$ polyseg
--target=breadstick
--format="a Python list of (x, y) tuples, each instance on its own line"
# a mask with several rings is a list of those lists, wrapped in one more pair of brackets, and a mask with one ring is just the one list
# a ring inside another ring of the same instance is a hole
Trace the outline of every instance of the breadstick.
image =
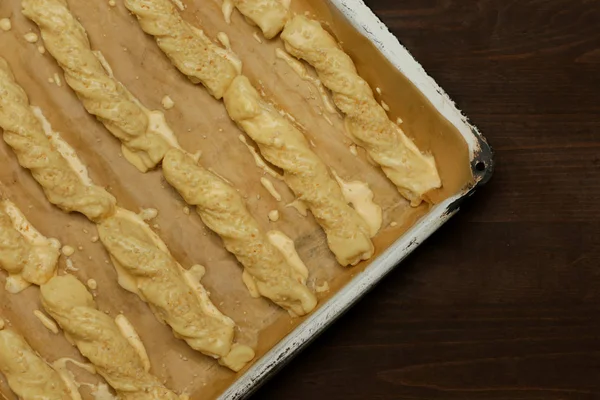
[(0, 57), (0, 125), (4, 130), (3, 136), (5, 141), (16, 153), (20, 165), (30, 170), (34, 178), (42, 187), (49, 201), (65, 211), (70, 212), (76, 211), (82, 213), (90, 219), (96, 221), (113, 213), (116, 201), (113, 196), (100, 187), (85, 181), (67, 160), (55, 147), (44, 131), (42, 124), (29, 106), (29, 101), (24, 91), (16, 82), (12, 73), (5, 60)]
[(4, 329), (2, 320), (0, 330), (0, 370), (5, 376), (11, 389), (23, 400), (37, 400), (41, 399), (54, 400), (73, 400), (65, 384), (58, 373), (34, 351), (22, 336), (10, 329)]
[(151, 113), (140, 104), (138, 100), (105, 69), (97, 53), (92, 52), (87, 35), (84, 29), (71, 13), (65, 0), (22, 0), (23, 14), (39, 26), (45, 47), (56, 60), (64, 71), (67, 84), (74, 90), (88, 112), (96, 116), (112, 134), (122, 141), (124, 156), (135, 166), (143, 172), (156, 166), (162, 159), (166, 151), (173, 145), (178, 145), (170, 133), (156, 130), (150, 119)]
[(441, 186), (441, 182), (433, 156), (422, 153), (397, 125), (389, 119), (384, 109), (375, 99), (372, 91), (367, 82), (359, 76), (352, 60), (339, 46), (336, 41), (319, 23), (299, 14), (288, 22), (281, 36), (284, 41), (286, 50), (297, 58), (305, 60), (315, 68), (322, 83), (333, 92), (333, 101), (346, 116), (346, 127), (348, 133), (355, 143), (365, 148), (372, 159), (379, 164), (386, 175), (397, 187), (400, 193), (415, 206), (421, 203), (426, 193)]
[(289, 18), (289, 12), (290, 0), (225, 0), (225, 2), (232, 2), (235, 6), (246, 19), (259, 27), (266, 39), (271, 39), (278, 35), (281, 31)]
[(283, 169), (285, 181), (295, 194), (306, 204), (326, 233), (329, 246), (341, 265), (353, 265), (372, 256), (373, 252), (369, 229), (366, 223), (347, 203), (338, 184), (330, 176), (326, 166), (310, 149), (305, 137), (287, 119), (283, 117), (270, 105), (263, 100), (246, 77), (240, 76), (235, 80), (224, 96), (225, 105), (231, 118), (257, 143), (262, 154), (266, 160)]
[(56, 320), (67, 336), (77, 347), (83, 356), (90, 360), (98, 372), (118, 394), (119, 398), (124, 399), (149, 400), (153, 399), (160, 400), (165, 399), (180, 400), (176, 394), (163, 386), (159, 380), (144, 369), (144, 364), (135, 349), (120, 332), (118, 327), (112, 318), (99, 310), (92, 296), (81, 282), (71, 275), (55, 277), (41, 287), (41, 301), (44, 308), (52, 318)]
[(148, 303), (156, 316), (170, 326), (176, 336), (183, 339), (194, 349), (216, 358), (225, 357), (230, 352), (234, 334), (234, 322), (221, 314), (212, 304), (207, 296), (198, 297), (186, 282), (182, 269), (159, 237), (135, 213), (119, 208), (116, 214), (98, 223), (98, 230), (100, 239), (108, 251), (119, 274), (119, 282), (124, 288), (137, 294)]
[(53, 277), (56, 271), (59, 255), (60, 243), (55, 239), (49, 239), (40, 234), (13, 203), (8, 200), (0, 200), (0, 267), (8, 272), (9, 276), (6, 282), (6, 290), (11, 293), (15, 293), (25, 288), (31, 284), (41, 285)]
[(212, 96), (217, 99), (221, 99), (225, 91), (235, 77), (241, 73), (241, 63), (234, 54), (216, 45), (200, 30), (183, 20), (170, 0), (163, 1), (145, 0), (125, 0), (125, 6), (138, 17), (138, 21), (145, 32), (155, 37), (158, 45), (177, 68), (193, 82), (203, 84)]
[[(310, 148), (302, 134), (273, 107), (264, 102), (245, 77), (239, 76), (232, 81), (228, 78), (221, 80), (222, 86), (227, 88), (224, 98), (230, 117), (256, 141), (264, 157), (270, 162), (284, 170), (284, 179), (296, 195), (307, 204), (318, 222), (326, 232), (329, 246), (341, 265), (355, 264), (372, 256), (373, 248), (367, 225), (346, 202), (340, 189), (330, 175), (325, 165)], [(125, 0), (126, 7), (136, 15), (144, 31), (157, 37), (157, 42), (165, 37), (175, 38), (185, 25), (172, 3), (168, 0)], [(197, 65), (196, 69), (202, 69), (206, 62), (217, 56), (208, 46), (204, 51), (173, 64), (183, 73), (187, 71), (179, 66), (184, 63), (187, 67)], [(161, 47), (167, 54), (174, 49), (185, 49), (186, 41), (173, 39), (170, 48)], [(219, 65), (212, 65), (210, 69), (215, 76), (219, 76)]]
[(285, 259), (278, 249), (273, 246), (261, 230), (258, 223), (249, 213), (241, 196), (235, 189), (209, 171), (202, 168), (189, 156), (179, 150), (173, 149), (167, 153), (163, 161), (163, 169), (167, 181), (177, 189), (188, 203), (197, 206), (197, 211), (205, 224), (222, 238), (227, 250), (233, 253), (244, 267), (246, 272), (255, 283), (259, 293), (295, 315), (305, 315), (316, 306), (316, 298), (304, 284), (304, 280)]
[[(147, 302), (158, 318), (171, 325), (176, 336), (183, 338), (192, 347), (210, 356), (217, 357), (222, 364), (233, 369), (241, 369), (245, 363), (253, 358), (254, 354), (251, 349), (241, 345), (232, 345), (234, 323), (222, 314), (213, 306), (200, 283), (189, 281), (162, 241), (153, 232), (144, 221), (135, 214), (116, 206), (116, 200), (102, 189), (93, 185), (84, 166), (71, 148), (68, 154), (72, 164), (80, 166), (71, 183), (74, 187), (65, 186), (69, 202), (77, 203), (79, 192), (77, 188), (86, 177), (89, 181), (87, 188), (97, 188), (110, 197), (110, 206), (95, 219), (102, 242), (109, 252), (120, 275), (119, 280), (124, 288), (138, 294)], [(19, 125), (18, 121), (37, 121), (33, 110), (27, 107), (27, 99), (23, 91), (13, 79), (7, 64), (2, 59), (0, 73), (0, 92), (19, 92), (22, 96), (22, 107), (8, 114), (9, 107), (0, 107), (0, 126), (7, 132), (10, 127), (16, 127), (20, 135), (31, 138), (29, 147), (22, 152), (32, 148), (46, 148), (45, 157), (53, 159), (53, 164), (43, 164), (36, 170), (40, 175), (56, 177), (57, 171), (65, 177), (73, 170), (63, 154), (51, 146), (51, 141), (43, 134), (32, 135), (28, 129), (35, 129), (35, 124)], [(37, 180), (47, 193), (53, 193), (54, 180)], [(0, 96), (0, 105), (4, 106), (4, 101), (11, 99)], [(164, 298), (165, 294), (170, 294), (177, 302)], [(55, 140), (67, 146), (56, 134)], [(48, 195), (48, 199), (53, 203), (57, 199)], [(31, 169), (30, 164), (21, 165)], [(58, 201), (65, 200), (59, 196)]]

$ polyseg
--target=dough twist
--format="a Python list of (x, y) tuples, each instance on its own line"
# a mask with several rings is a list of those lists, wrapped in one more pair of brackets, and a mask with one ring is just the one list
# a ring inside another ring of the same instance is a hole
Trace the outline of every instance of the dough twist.
[(284, 27), (289, 18), (289, 10), (290, 0), (232, 0), (235, 6), (246, 19), (255, 24), (261, 29), (265, 38), (270, 39), (274, 38)]
[(49, 201), (65, 211), (70, 212), (76, 211), (85, 215), (90, 219), (95, 221), (113, 213), (116, 201), (113, 196), (97, 185), (86, 185), (61, 154), (53, 148), (51, 141), (45, 134), (41, 123), (30, 108), (28, 99), (22, 88), (15, 82), (13, 74), (5, 60), (0, 57), (0, 125), (4, 130), (3, 136), (6, 143), (13, 149), (16, 154), (20, 165), (30, 170), (34, 178), (42, 187)]
[[(263, 101), (245, 77), (239, 76), (231, 81), (228, 74), (226, 79), (222, 79), (222, 87), (227, 89), (224, 95), (225, 103), (231, 118), (239, 124), (259, 145), (261, 151), (267, 160), (283, 169), (286, 182), (300, 199), (305, 201), (326, 233), (330, 247), (342, 265), (354, 264), (373, 255), (373, 247), (366, 224), (346, 202), (339, 187), (330, 176), (324, 163), (311, 151), (307, 142), (299, 131), (272, 107)], [(159, 33), (157, 41), (163, 36), (169, 38), (170, 47), (162, 46), (162, 50), (173, 59), (170, 53), (180, 56), (187, 47), (187, 42), (178, 33), (186, 26), (191, 29), (188, 24), (183, 22), (174, 7), (169, 0), (125, 0), (125, 6), (137, 16), (143, 30), (152, 35)], [(205, 47), (202, 51), (184, 52), (188, 56), (173, 64), (183, 73), (187, 75), (189, 70), (206, 70), (209, 64), (207, 73), (212, 76), (219, 76), (223, 71), (221, 66), (209, 62), (219, 55), (210, 47)], [(231, 63), (224, 65), (231, 67)]]
[[(30, 284), (42, 285), (55, 275), (58, 261), (60, 245), (56, 239), (48, 239), (40, 234), (35, 228), (28, 223), (16, 206), (7, 200), (2, 200), (0, 204), (0, 267), (7, 271), (10, 276), (6, 283), (10, 293), (10, 277), (18, 276)], [(28, 236), (24, 236), (20, 230), (25, 230)]]
[(359, 76), (352, 60), (339, 46), (335, 39), (316, 21), (299, 15), (288, 22), (281, 36), (285, 43), (286, 50), (294, 56), (306, 61), (315, 68), (323, 84), (333, 92), (333, 99), (335, 103), (346, 116), (346, 125), (348, 133), (357, 144), (365, 148), (372, 159), (379, 164), (386, 175), (397, 187), (400, 193), (415, 206), (421, 203), (426, 192), (440, 187), (441, 183), (434, 158), (430, 155), (423, 154), (398, 126), (389, 119), (384, 109), (375, 99), (372, 91), (367, 82)]
[(292, 123), (278, 113), (276, 109), (262, 99), (246, 77), (240, 75), (233, 83), (225, 94), (224, 101), (230, 117), (257, 143), (262, 154), (266, 160), (282, 169), (284, 173), (284, 180), (301, 201), (306, 204), (326, 233), (329, 246), (341, 265), (353, 265), (372, 256), (374, 250), (367, 224), (347, 203), (338, 184), (330, 176), (326, 166), (310, 148), (308, 143), (302, 133), (296, 129)]
[(163, 169), (167, 181), (176, 188), (189, 205), (197, 205), (197, 211), (205, 224), (222, 238), (227, 250), (234, 254), (244, 267), (245, 271), (255, 283), (259, 293), (296, 315), (306, 315), (316, 306), (316, 298), (304, 284), (304, 279), (284, 258), (278, 249), (274, 247), (260, 229), (258, 222), (249, 213), (241, 196), (236, 190), (212, 173), (199, 166), (192, 158), (179, 150), (173, 149), (167, 153), (163, 162)]
[(160, 400), (166, 399), (179, 400), (176, 394), (163, 386), (157, 378), (145, 370), (143, 362), (134, 348), (121, 333), (113, 319), (98, 309), (92, 296), (81, 282), (71, 275), (55, 277), (41, 287), (41, 301), (44, 308), (58, 323), (68, 337), (77, 347), (83, 356), (89, 359), (95, 367), (97, 372), (114, 388), (121, 399), (149, 400), (153, 399)]
[(0, 334), (0, 370), (5, 376), (11, 389), (23, 400), (72, 400), (68, 390), (60, 375), (45, 362), (30, 346), (22, 336), (9, 329), (1, 329)]
[(65, 0), (22, 0), (23, 14), (38, 25), (46, 48), (64, 70), (66, 83), (74, 90), (88, 112), (96, 116), (112, 134), (122, 141), (128, 159), (136, 159), (131, 162), (143, 172), (156, 166), (162, 159), (165, 153), (171, 146), (165, 138), (151, 129), (147, 110), (106, 70), (97, 56), (92, 50), (85, 30), (72, 15)]
[(234, 322), (219, 312), (209, 299), (206, 293), (199, 284), (193, 289), (194, 283), (187, 281), (182, 268), (169, 252), (166, 246), (154, 232), (135, 214), (119, 208), (115, 215), (102, 221), (97, 227), (102, 242), (107, 249), (119, 274), (119, 281), (123, 287), (137, 294), (150, 305), (157, 318), (171, 326), (175, 335), (185, 340), (192, 348), (215, 358), (224, 358), (231, 352), (234, 333)]
[(184, 21), (170, 0), (161, 1), (151, 0), (125, 0), (125, 6), (136, 15), (143, 30), (147, 33), (154, 36), (158, 45), (176, 67), (194, 83), (202, 83), (207, 89), (211, 95), (218, 99), (222, 98), (223, 94), (234, 78), (241, 73), (241, 64), (234, 54), (221, 48), (211, 41), (203, 32)]

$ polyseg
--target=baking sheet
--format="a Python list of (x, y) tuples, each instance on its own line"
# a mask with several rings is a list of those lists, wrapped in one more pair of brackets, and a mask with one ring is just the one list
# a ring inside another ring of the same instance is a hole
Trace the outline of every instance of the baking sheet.
[[(76, 150), (88, 167), (95, 182), (108, 187), (122, 205), (133, 210), (151, 207), (159, 210), (159, 216), (152, 223), (178, 260), (186, 267), (199, 263), (208, 267), (204, 283), (215, 305), (238, 323), (237, 341), (257, 347), (257, 359), (305, 319), (292, 319), (284, 312), (262, 299), (251, 299), (241, 280), (241, 270), (234, 257), (225, 251), (219, 238), (206, 229), (195, 214), (183, 214), (184, 203), (177, 193), (165, 183), (159, 170), (142, 175), (120, 155), (120, 145), (94, 118), (87, 114), (71, 90), (48, 82), (55, 72), (62, 78), (60, 69), (48, 54), (40, 55), (36, 45), (26, 42), (22, 35), (38, 29), (21, 15), (19, 0), (4, 0), (0, 5), (0, 18), (11, 16), (13, 30), (0, 34), (0, 55), (6, 58), (34, 105), (41, 107), (53, 126)], [(367, 262), (349, 270), (338, 266), (327, 248), (324, 235), (311, 217), (302, 217), (293, 209), (284, 207), (294, 196), (281, 182), (273, 182), (284, 199), (277, 203), (259, 183), (262, 173), (246, 148), (238, 139), (240, 132), (228, 118), (223, 105), (211, 97), (202, 87), (193, 85), (175, 69), (119, 1), (115, 8), (102, 1), (69, 0), (69, 5), (88, 32), (93, 48), (102, 51), (120, 81), (150, 109), (159, 109), (162, 97), (169, 94), (176, 106), (165, 113), (182, 146), (190, 151), (202, 150), (202, 163), (231, 181), (248, 199), (249, 208), (265, 229), (279, 229), (294, 239), (299, 253), (310, 271), (309, 284), (312, 288), (328, 281), (331, 291), (319, 295), (321, 304), (366, 267)], [(90, 242), (96, 228), (82, 216), (65, 214), (50, 205), (29, 173), (20, 168), (13, 154), (3, 142), (0, 146), (0, 190), (17, 204), (34, 225), (43, 233), (81, 250), (71, 257), (79, 271), (74, 274), (84, 281), (92, 277), (98, 282), (97, 301), (101, 309), (114, 316), (122, 311), (137, 328), (149, 352), (153, 370), (170, 388), (204, 399), (215, 398), (239, 376), (189, 348), (156, 320), (143, 302), (117, 285), (115, 273), (101, 244)], [(295, 75), (283, 61), (276, 59), (274, 49), (283, 46), (278, 39), (260, 44), (252, 37), (256, 30), (235, 13), (230, 26), (226, 24), (221, 14), (219, 1), (186, 1), (185, 19), (204, 28), (213, 39), (218, 32), (226, 32), (244, 64), (245, 74), (306, 128), (305, 133), (316, 145), (315, 151), (346, 180), (356, 179), (368, 182), (375, 194), (375, 200), (384, 210), (384, 228), (375, 239), (378, 255), (390, 246), (419, 218), (430, 210), (426, 205), (412, 209), (382, 173), (368, 162), (362, 149), (357, 157), (350, 153), (341, 117), (330, 115), (333, 127), (319, 115), (322, 105), (315, 88)], [(435, 154), (445, 187), (430, 194), (433, 201), (440, 202), (472, 183), (468, 147), (457, 129), (442, 117), (408, 79), (398, 73), (370, 42), (360, 35), (330, 8), (317, 1), (294, 0), (295, 11), (314, 11), (342, 41), (346, 50), (353, 56), (362, 75), (375, 87), (380, 87), (393, 117), (402, 116), (404, 130), (423, 148)], [(53, 335), (33, 316), (32, 311), (39, 308), (38, 288), (30, 288), (15, 297), (0, 289), (1, 316), (25, 336), (41, 355), (51, 361), (64, 356), (80, 359), (75, 349), (60, 335)], [(269, 222), (267, 213), (278, 208), (282, 217), (275, 223)], [(82, 380), (93, 382), (95, 377), (83, 374)], [(2, 393), (10, 394), (3, 380)]]

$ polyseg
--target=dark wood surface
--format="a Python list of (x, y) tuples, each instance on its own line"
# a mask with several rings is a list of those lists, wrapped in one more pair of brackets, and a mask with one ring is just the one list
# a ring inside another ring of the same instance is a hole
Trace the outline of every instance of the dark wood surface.
[(488, 138), (496, 151), (496, 171), (492, 181), (464, 206), (459, 214), (416, 251), (365, 298), (253, 397), (261, 399), (600, 399), (600, 0), (369, 0), (368, 4)]

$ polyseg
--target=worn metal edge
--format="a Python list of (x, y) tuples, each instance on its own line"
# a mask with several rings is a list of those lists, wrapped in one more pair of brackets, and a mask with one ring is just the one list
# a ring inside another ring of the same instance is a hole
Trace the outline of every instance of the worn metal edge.
[(456, 213), (465, 199), (469, 198), (482, 185), (488, 182), (494, 171), (493, 150), (479, 131), (458, 108), (442, 88), (433, 80), (385, 25), (362, 0), (328, 0), (345, 15), (348, 20), (359, 32), (372, 41), (382, 54), (419, 89), (442, 115), (457, 128), (466, 141), (469, 148), (471, 165), (475, 181), (471, 187), (437, 205), (382, 254), (372, 262), (366, 270), (357, 276), (268, 352), (219, 396), (219, 400), (234, 400), (247, 398), (329, 326), (331, 325), (403, 260)]

